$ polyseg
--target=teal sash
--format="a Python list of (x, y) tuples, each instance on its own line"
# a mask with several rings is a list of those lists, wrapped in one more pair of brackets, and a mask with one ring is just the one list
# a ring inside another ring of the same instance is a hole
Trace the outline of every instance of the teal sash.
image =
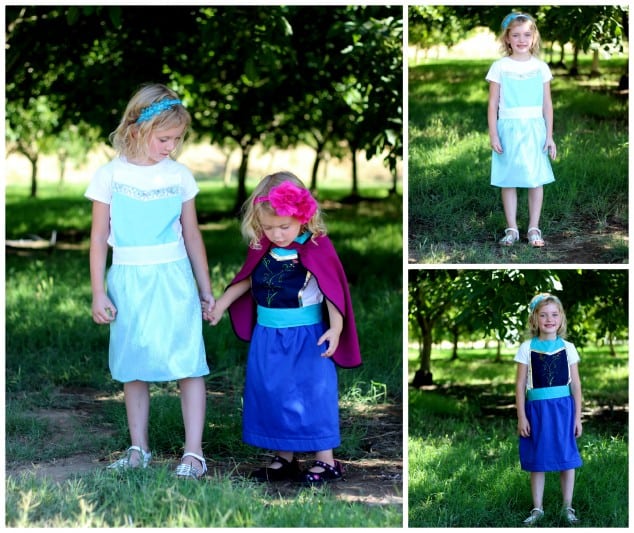
[(557, 398), (571, 396), (570, 385), (563, 385), (565, 386), (543, 387), (545, 388), (529, 389), (527, 392), (527, 397), (528, 401), (540, 400)]
[(315, 304), (310, 306), (295, 308), (272, 308), (257, 306), (257, 322), (260, 326), (275, 328), (284, 328), (316, 324), (322, 322), (322, 308), (321, 304)]

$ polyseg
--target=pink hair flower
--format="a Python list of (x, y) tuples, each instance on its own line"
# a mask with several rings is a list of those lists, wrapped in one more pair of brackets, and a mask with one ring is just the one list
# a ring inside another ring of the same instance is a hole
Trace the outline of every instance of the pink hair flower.
[(268, 196), (262, 196), (255, 198), (254, 203), (269, 201), (277, 216), (288, 216), (296, 218), (302, 224), (307, 223), (317, 211), (317, 203), (311, 194), (309, 190), (300, 187), (289, 181), (285, 181), (270, 190)]

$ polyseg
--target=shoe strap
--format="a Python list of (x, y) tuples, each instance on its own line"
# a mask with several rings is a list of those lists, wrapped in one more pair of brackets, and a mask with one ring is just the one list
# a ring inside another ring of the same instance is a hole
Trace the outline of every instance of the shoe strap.
[(321, 467), (328, 471), (330, 471), (333, 475), (337, 476), (341, 476), (343, 472), (342, 470), (342, 466), (340, 462), (335, 460), (335, 465), (333, 466), (329, 464), (319, 460), (315, 460), (312, 467)]
[(541, 234), (542, 236), (541, 230), (537, 227), (532, 227), (527, 229), (527, 234), (529, 234), (532, 232), (537, 232), (539, 238), (541, 239)]
[(135, 451), (143, 455), (148, 455), (146, 454), (150, 452), (144, 452), (144, 450), (139, 446), (133, 445), (128, 448), (127, 452)]
[(289, 466), (293, 460), (289, 461), (284, 458), (280, 456), (277, 455), (273, 457), (272, 463), (277, 462), (278, 462), (284, 466)]
[[(207, 472), (207, 467), (206, 462), (204, 457), (193, 452), (185, 452), (182, 457), (181, 459), (181, 463), (182, 465), (182, 460), (186, 457), (190, 456), (196, 459), (201, 463), (202, 469), (203, 474)], [(197, 470), (196, 468), (192, 466), (195, 470)]]
[(151, 452), (145, 452), (140, 446), (132, 445), (127, 449), (127, 453), (128, 457), (130, 456), (131, 452), (138, 452), (141, 457), (143, 461), (144, 462), (148, 460), (151, 456)]

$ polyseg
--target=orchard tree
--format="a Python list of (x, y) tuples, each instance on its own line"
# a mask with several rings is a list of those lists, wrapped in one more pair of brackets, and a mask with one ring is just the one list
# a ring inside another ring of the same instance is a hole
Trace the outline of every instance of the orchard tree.
[[(98, 129), (103, 140), (114, 129), (131, 94), (144, 82), (162, 82), (176, 89), (193, 115), (192, 133), (223, 148), (228, 145), (242, 150), (236, 207), (245, 199), (249, 154), (256, 143), (283, 148), (294, 146), (310, 131), (318, 141), (315, 167), (328, 151), (337, 156), (344, 141), (372, 155), (385, 152), (388, 165), (393, 168), (402, 151), (400, 78), (402, 70), (399, 31), (401, 23), (392, 15), (403, 11), (397, 6), (130, 6), (7, 6), (6, 98), (16, 105), (7, 108), (7, 122), (15, 130), (20, 110), (28, 110), (29, 98), (45, 94), (57, 119), (51, 134), (84, 122)], [(361, 98), (350, 100), (350, 95), (361, 88)]]
[(500, 342), (517, 344), (524, 338), (528, 329), (528, 305), (532, 297), (539, 292), (550, 292), (561, 298), (568, 320), (568, 338), (580, 348), (590, 340), (605, 339), (611, 346), (614, 340), (627, 338), (628, 317), (627, 270), (528, 270), (506, 269), (502, 270), (411, 271), (409, 281), (409, 313), (410, 329), (421, 341), (421, 364), (414, 380), (414, 386), (431, 383), (431, 350), (434, 342), (433, 333), (445, 320), (446, 328), (479, 333), (482, 339), (493, 338)]
[(27, 102), (7, 102), (6, 109), (6, 114), (11, 117), (11, 121), (7, 119), (5, 133), (7, 155), (14, 152), (25, 156), (31, 166), (31, 178), (30, 197), (37, 197), (37, 184), (38, 164), (40, 156), (53, 151), (53, 134), (59, 122), (59, 118), (56, 112), (52, 109), (48, 97), (42, 95), (29, 98)]

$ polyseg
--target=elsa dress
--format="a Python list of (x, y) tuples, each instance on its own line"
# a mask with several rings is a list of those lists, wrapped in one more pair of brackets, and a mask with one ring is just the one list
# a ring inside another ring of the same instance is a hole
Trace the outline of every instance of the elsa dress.
[[(326, 329), (323, 314), (323, 296), (316, 279), (300, 262), (298, 250), (272, 247), (261, 259), (252, 273), (252, 295), (257, 304), (257, 321), (252, 334), (247, 363), (243, 421), (243, 439), (246, 443), (266, 449), (301, 452), (317, 451), (335, 448), (340, 444), (337, 373), (334, 361), (322, 355), (325, 348), (316, 344)], [(310, 237), (310, 232), (297, 238), (302, 246)]]
[(500, 89), (497, 128), (503, 153), (492, 152), (491, 177), (491, 185), (506, 188), (535, 188), (553, 182), (554, 177), (548, 153), (544, 149), (547, 134), (543, 111), (544, 84), (553, 79), (548, 64), (532, 56), (528, 61), (518, 61), (506, 56), (493, 63), (486, 77), (487, 81), (499, 83)]
[(203, 341), (201, 307), (196, 283), (184, 243), (180, 221), (182, 204), (195, 196), (198, 191), (194, 178), (186, 167), (170, 159), (148, 166), (133, 165), (120, 156), (98, 169), (85, 193), (88, 198), (110, 205), (110, 234), (107, 242), (112, 246), (112, 264), (107, 273), (107, 292), (118, 312), (110, 327), (109, 364), (113, 379), (122, 382), (136, 381), (159, 382), (202, 376), (209, 373)]

